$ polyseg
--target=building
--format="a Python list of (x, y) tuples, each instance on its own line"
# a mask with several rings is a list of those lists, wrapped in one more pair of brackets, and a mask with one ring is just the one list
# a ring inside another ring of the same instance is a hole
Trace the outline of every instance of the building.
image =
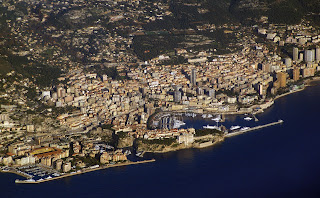
[(209, 97), (214, 98), (215, 98), (215, 89), (209, 89), (208, 94)]
[(195, 86), (196, 86), (196, 79), (197, 77), (196, 72), (198, 72), (194, 69), (192, 69), (191, 74), (190, 80), (192, 85)]
[(316, 62), (320, 62), (320, 48), (316, 48), (315, 53)]
[(65, 97), (66, 93), (65, 89), (62, 87), (58, 87), (57, 90), (57, 96), (58, 98), (62, 98)]
[(178, 90), (177, 89), (174, 93), (174, 102), (180, 102), (182, 97), (182, 95), (180, 91)]
[(71, 162), (68, 162), (64, 163), (62, 167), (64, 173), (65, 172), (69, 172), (71, 169)]
[(296, 81), (300, 79), (300, 69), (296, 67), (293, 69), (293, 80)]
[(55, 161), (55, 168), (58, 172), (59, 171), (62, 169), (62, 162), (64, 162), (60, 159), (59, 159)]
[(305, 49), (304, 58), (304, 59), (306, 63), (310, 63), (315, 61), (315, 51), (310, 49), (306, 50)]
[(282, 72), (278, 72), (280, 73), (277, 73), (277, 81), (279, 81), (279, 87), (285, 87), (286, 85), (286, 73)]
[(178, 143), (180, 144), (184, 143), (186, 147), (187, 145), (188, 147), (188, 145), (193, 143), (194, 141), (194, 135), (192, 134), (181, 134), (183, 135), (179, 135), (178, 138)]
[(315, 71), (313, 67), (306, 67), (308, 68), (304, 68), (302, 71), (302, 74), (303, 78), (310, 77), (310, 76), (314, 76)]
[(299, 59), (298, 60), (299, 56), (299, 49), (295, 47), (293, 49), (293, 61), (298, 61)]
[(284, 62), (286, 66), (287, 67), (291, 67), (292, 66), (292, 62), (291, 58), (286, 58), (285, 57)]
[(34, 132), (35, 130), (35, 129), (34, 125), (27, 125), (27, 132)]

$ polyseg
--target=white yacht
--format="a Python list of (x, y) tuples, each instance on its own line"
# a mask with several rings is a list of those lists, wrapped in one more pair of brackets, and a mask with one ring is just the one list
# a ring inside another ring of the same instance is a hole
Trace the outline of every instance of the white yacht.
[(240, 128), (240, 126), (236, 125), (238, 126), (232, 126), (231, 125), (230, 130), (235, 130)]
[(214, 118), (212, 120), (216, 122), (220, 122), (221, 120), (221, 116), (219, 115)]
[(217, 126), (216, 126), (207, 125), (202, 127), (205, 129), (219, 129), (219, 127)]
[(244, 127), (240, 129), (242, 131), (250, 129), (250, 127)]

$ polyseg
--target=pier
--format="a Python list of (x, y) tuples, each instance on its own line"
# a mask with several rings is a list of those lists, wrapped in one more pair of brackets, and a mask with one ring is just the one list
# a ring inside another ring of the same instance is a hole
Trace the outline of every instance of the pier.
[(281, 124), (285, 121), (281, 120), (278, 120), (277, 122), (274, 122), (267, 124), (254, 127), (244, 130), (239, 130), (239, 131), (226, 134), (225, 137), (231, 137), (235, 136), (248, 132), (260, 129), (271, 126)]

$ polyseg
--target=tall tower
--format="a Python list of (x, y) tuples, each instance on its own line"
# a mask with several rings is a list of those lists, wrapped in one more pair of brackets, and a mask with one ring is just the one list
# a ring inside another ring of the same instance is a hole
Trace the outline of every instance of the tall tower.
[(298, 48), (294, 47), (293, 50), (293, 61), (298, 61), (298, 60), (299, 56), (298, 58), (299, 52)]
[(190, 80), (192, 85), (195, 86), (196, 84), (196, 70), (194, 69), (193, 68), (191, 72), (191, 76)]
[(182, 97), (182, 93), (180, 91), (180, 86), (176, 85), (174, 87), (174, 102), (180, 102)]

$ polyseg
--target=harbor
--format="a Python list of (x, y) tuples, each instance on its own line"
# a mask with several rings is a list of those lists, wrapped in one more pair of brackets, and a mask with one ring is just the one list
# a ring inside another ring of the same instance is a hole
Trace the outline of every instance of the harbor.
[[(115, 164), (110, 164), (101, 166), (97, 165), (82, 169), (75, 172), (67, 173), (57, 173), (46, 167), (40, 166), (27, 166), (29, 172), (27, 173), (24, 172), (14, 168), (6, 169), (5, 168), (0, 171), (2, 172), (13, 173), (22, 176), (26, 178), (26, 180), (21, 180), (17, 179), (16, 178), (15, 183), (24, 184), (37, 184), (50, 181), (64, 178), (68, 177), (82, 174), (90, 172), (95, 171), (101, 170), (109, 168), (125, 166), (139, 164), (154, 162), (155, 162), (155, 159), (149, 159), (151, 160), (147, 160), (132, 162), (127, 162)], [(47, 174), (45, 178), (41, 178), (35, 179), (35, 177), (43, 174), (44, 177), (45, 173)], [(37, 174), (35, 175), (31, 175), (30, 172)]]

